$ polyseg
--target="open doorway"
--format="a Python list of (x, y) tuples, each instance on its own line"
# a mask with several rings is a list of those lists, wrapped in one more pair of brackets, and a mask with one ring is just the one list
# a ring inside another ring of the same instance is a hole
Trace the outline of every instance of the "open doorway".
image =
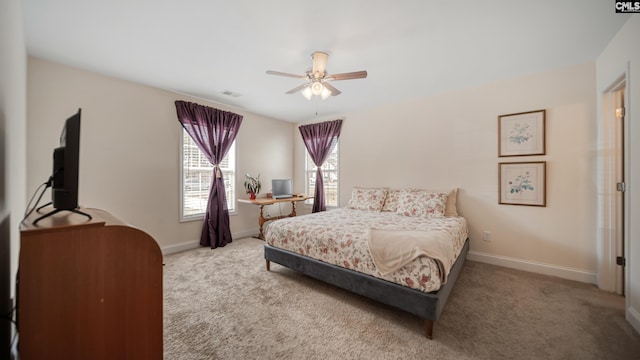
[(626, 196), (626, 156), (627, 147), (625, 143), (626, 136), (625, 131), (627, 127), (625, 113), (626, 77), (622, 76), (603, 93), (603, 111), (602, 138), (601, 169), (598, 189), (600, 200), (600, 219), (602, 242), (602, 248), (599, 281), (599, 287), (605, 290), (615, 292), (620, 295), (625, 295), (625, 281), (626, 210), (625, 200)]

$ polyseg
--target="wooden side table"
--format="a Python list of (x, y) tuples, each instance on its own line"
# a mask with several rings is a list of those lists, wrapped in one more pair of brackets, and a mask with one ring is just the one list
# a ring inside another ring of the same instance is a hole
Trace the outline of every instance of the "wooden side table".
[[(289, 217), (296, 217), (296, 202), (303, 201), (313, 198), (311, 196), (303, 195), (299, 195), (291, 198), (276, 199), (270, 198), (242, 199), (238, 199), (239, 202), (252, 204), (260, 207), (260, 212), (259, 216), (258, 221), (260, 232), (257, 237), (262, 240), (264, 240), (263, 226), (265, 222)], [(292, 210), (290, 214), (267, 218), (264, 217), (263, 209), (265, 205), (272, 205), (278, 203), (285, 203), (290, 201), (292, 205)]]

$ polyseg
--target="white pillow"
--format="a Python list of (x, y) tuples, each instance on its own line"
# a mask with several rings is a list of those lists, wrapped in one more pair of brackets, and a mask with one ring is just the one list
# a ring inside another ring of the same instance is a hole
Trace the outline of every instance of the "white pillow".
[(352, 192), (351, 199), (349, 200), (348, 207), (352, 209), (370, 211), (381, 211), (387, 194), (387, 189), (383, 188), (365, 188), (353, 187)]
[(439, 218), (444, 217), (447, 198), (447, 194), (442, 192), (432, 192), (424, 190), (406, 190), (401, 192), (399, 199), (399, 204), (396, 213), (401, 215), (415, 217), (422, 217)]

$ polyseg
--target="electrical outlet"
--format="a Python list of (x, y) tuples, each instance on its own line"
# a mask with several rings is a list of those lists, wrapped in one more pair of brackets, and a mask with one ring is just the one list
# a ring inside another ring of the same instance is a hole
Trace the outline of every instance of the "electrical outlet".
[(487, 231), (483, 231), (483, 240), (486, 241), (491, 241), (491, 234), (492, 236), (491, 232)]

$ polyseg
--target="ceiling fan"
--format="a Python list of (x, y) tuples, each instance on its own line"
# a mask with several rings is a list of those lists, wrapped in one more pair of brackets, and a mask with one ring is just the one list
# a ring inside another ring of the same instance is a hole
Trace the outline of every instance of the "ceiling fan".
[(317, 51), (311, 54), (312, 62), (313, 66), (302, 75), (293, 74), (269, 70), (265, 71), (268, 74), (295, 78), (306, 79), (307, 82), (286, 92), (286, 94), (293, 94), (300, 91), (305, 98), (310, 100), (312, 95), (321, 96), (323, 100), (330, 96), (334, 96), (338, 95), (342, 92), (329, 83), (329, 81), (347, 80), (363, 78), (367, 78), (367, 72), (363, 71), (335, 74), (329, 74), (326, 70), (326, 64), (329, 56), (326, 52)]

